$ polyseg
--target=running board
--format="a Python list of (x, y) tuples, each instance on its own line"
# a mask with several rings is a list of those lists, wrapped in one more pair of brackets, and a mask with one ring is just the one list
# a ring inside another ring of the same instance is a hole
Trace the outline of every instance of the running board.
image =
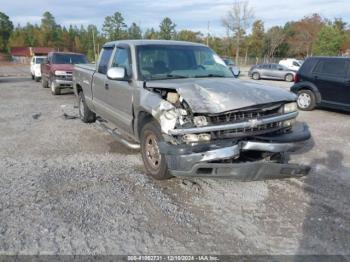
[(114, 140), (115, 139), (122, 144), (131, 149), (137, 150), (140, 149), (140, 144), (133, 142), (131, 142), (123, 138), (122, 134), (116, 129), (112, 129), (106, 125), (107, 124), (101, 122), (100, 120), (96, 120), (96, 123), (106, 131), (113, 136)]

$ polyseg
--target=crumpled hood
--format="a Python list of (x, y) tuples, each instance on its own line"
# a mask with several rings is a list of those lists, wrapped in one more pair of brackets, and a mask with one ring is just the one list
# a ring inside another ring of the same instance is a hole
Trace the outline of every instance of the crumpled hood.
[(53, 64), (51, 65), (51, 69), (52, 73), (54, 71), (60, 70), (64, 71), (73, 72), (74, 69), (74, 65), (70, 64)]
[(277, 87), (268, 86), (248, 81), (226, 78), (203, 78), (199, 79), (178, 79), (151, 81), (146, 83), (146, 86), (152, 88), (158, 88), (175, 89), (184, 99), (189, 105), (194, 113), (212, 113), (212, 114), (225, 112), (253, 106), (261, 104), (266, 104), (275, 102), (292, 101), (296, 101), (296, 96), (292, 93)]

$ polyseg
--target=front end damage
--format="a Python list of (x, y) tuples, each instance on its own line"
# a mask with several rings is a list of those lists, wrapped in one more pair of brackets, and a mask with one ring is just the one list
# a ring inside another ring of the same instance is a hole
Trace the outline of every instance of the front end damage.
[(153, 117), (158, 120), (164, 139), (159, 145), (160, 152), (165, 158), (170, 173), (175, 176), (196, 176), (203, 177), (230, 178), (245, 181), (304, 176), (308, 174), (310, 167), (286, 162), (286, 152), (292, 152), (302, 147), (311, 136), (310, 132), (306, 124), (294, 121), (298, 114), (295, 101), (281, 101), (249, 106), (244, 108), (229, 110), (222, 113), (214, 112), (194, 112), (179, 90), (152, 88), (147, 88), (147, 98)]

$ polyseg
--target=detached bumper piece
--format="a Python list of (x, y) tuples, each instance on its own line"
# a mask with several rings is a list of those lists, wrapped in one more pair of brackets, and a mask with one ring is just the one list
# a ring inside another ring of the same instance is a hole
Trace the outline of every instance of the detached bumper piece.
[(230, 161), (239, 158), (242, 153), (252, 151), (278, 153), (292, 152), (302, 147), (304, 141), (308, 140), (311, 136), (309, 130), (305, 124), (299, 124), (294, 127), (293, 132), (276, 137), (257, 137), (241, 141), (233, 140), (226, 140), (216, 141), (210, 144), (188, 145), (171, 145), (164, 142), (160, 144), (160, 152), (165, 156), (170, 173), (175, 176), (200, 177), (229, 178), (241, 181), (251, 181), (282, 178), (293, 177), (300, 177), (308, 174), (311, 167), (289, 163), (278, 163), (274, 161), (261, 160), (241, 162)]
[(296, 164), (283, 164), (268, 162), (258, 161), (260, 162), (252, 162), (233, 164), (223, 164), (209, 163), (195, 164), (192, 169), (188, 171), (170, 170), (171, 174), (175, 176), (198, 177), (227, 178), (228, 178), (240, 181), (254, 181), (272, 179), (279, 179), (293, 177), (301, 177), (308, 174), (310, 170), (310, 167)]

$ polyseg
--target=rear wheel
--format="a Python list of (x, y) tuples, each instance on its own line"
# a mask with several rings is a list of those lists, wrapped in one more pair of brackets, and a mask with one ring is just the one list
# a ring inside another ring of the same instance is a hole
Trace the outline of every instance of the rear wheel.
[(252, 78), (255, 80), (259, 80), (260, 78), (260, 74), (256, 72), (252, 74)]
[(42, 81), (42, 87), (44, 88), (48, 88), (48, 84), (47, 79), (46, 81), (43, 77), (41, 83)]
[(142, 157), (146, 171), (146, 173), (156, 179), (161, 180), (168, 179), (172, 177), (169, 173), (164, 155), (160, 153), (159, 144), (163, 139), (160, 129), (159, 124), (154, 120), (144, 125), (141, 131), (141, 151)]
[(51, 82), (50, 85), (52, 94), (55, 95), (60, 95), (61, 93), (61, 92), (60, 88), (55, 86), (54, 82)]
[(40, 77), (35, 77), (35, 81), (38, 82), (40, 81)]
[(292, 82), (294, 80), (294, 76), (291, 74), (287, 74), (285, 77), (285, 81), (290, 82)]
[(32, 79), (33, 81), (34, 79), (34, 75), (31, 75)]
[(312, 91), (303, 89), (305, 90), (300, 90), (297, 95), (297, 102), (298, 108), (305, 111), (309, 111), (313, 110), (316, 106), (316, 100), (315, 95)]
[(78, 101), (79, 115), (80, 119), (85, 123), (91, 123), (96, 121), (96, 114), (89, 109), (86, 103), (85, 98), (83, 92), (79, 92), (79, 103)]

